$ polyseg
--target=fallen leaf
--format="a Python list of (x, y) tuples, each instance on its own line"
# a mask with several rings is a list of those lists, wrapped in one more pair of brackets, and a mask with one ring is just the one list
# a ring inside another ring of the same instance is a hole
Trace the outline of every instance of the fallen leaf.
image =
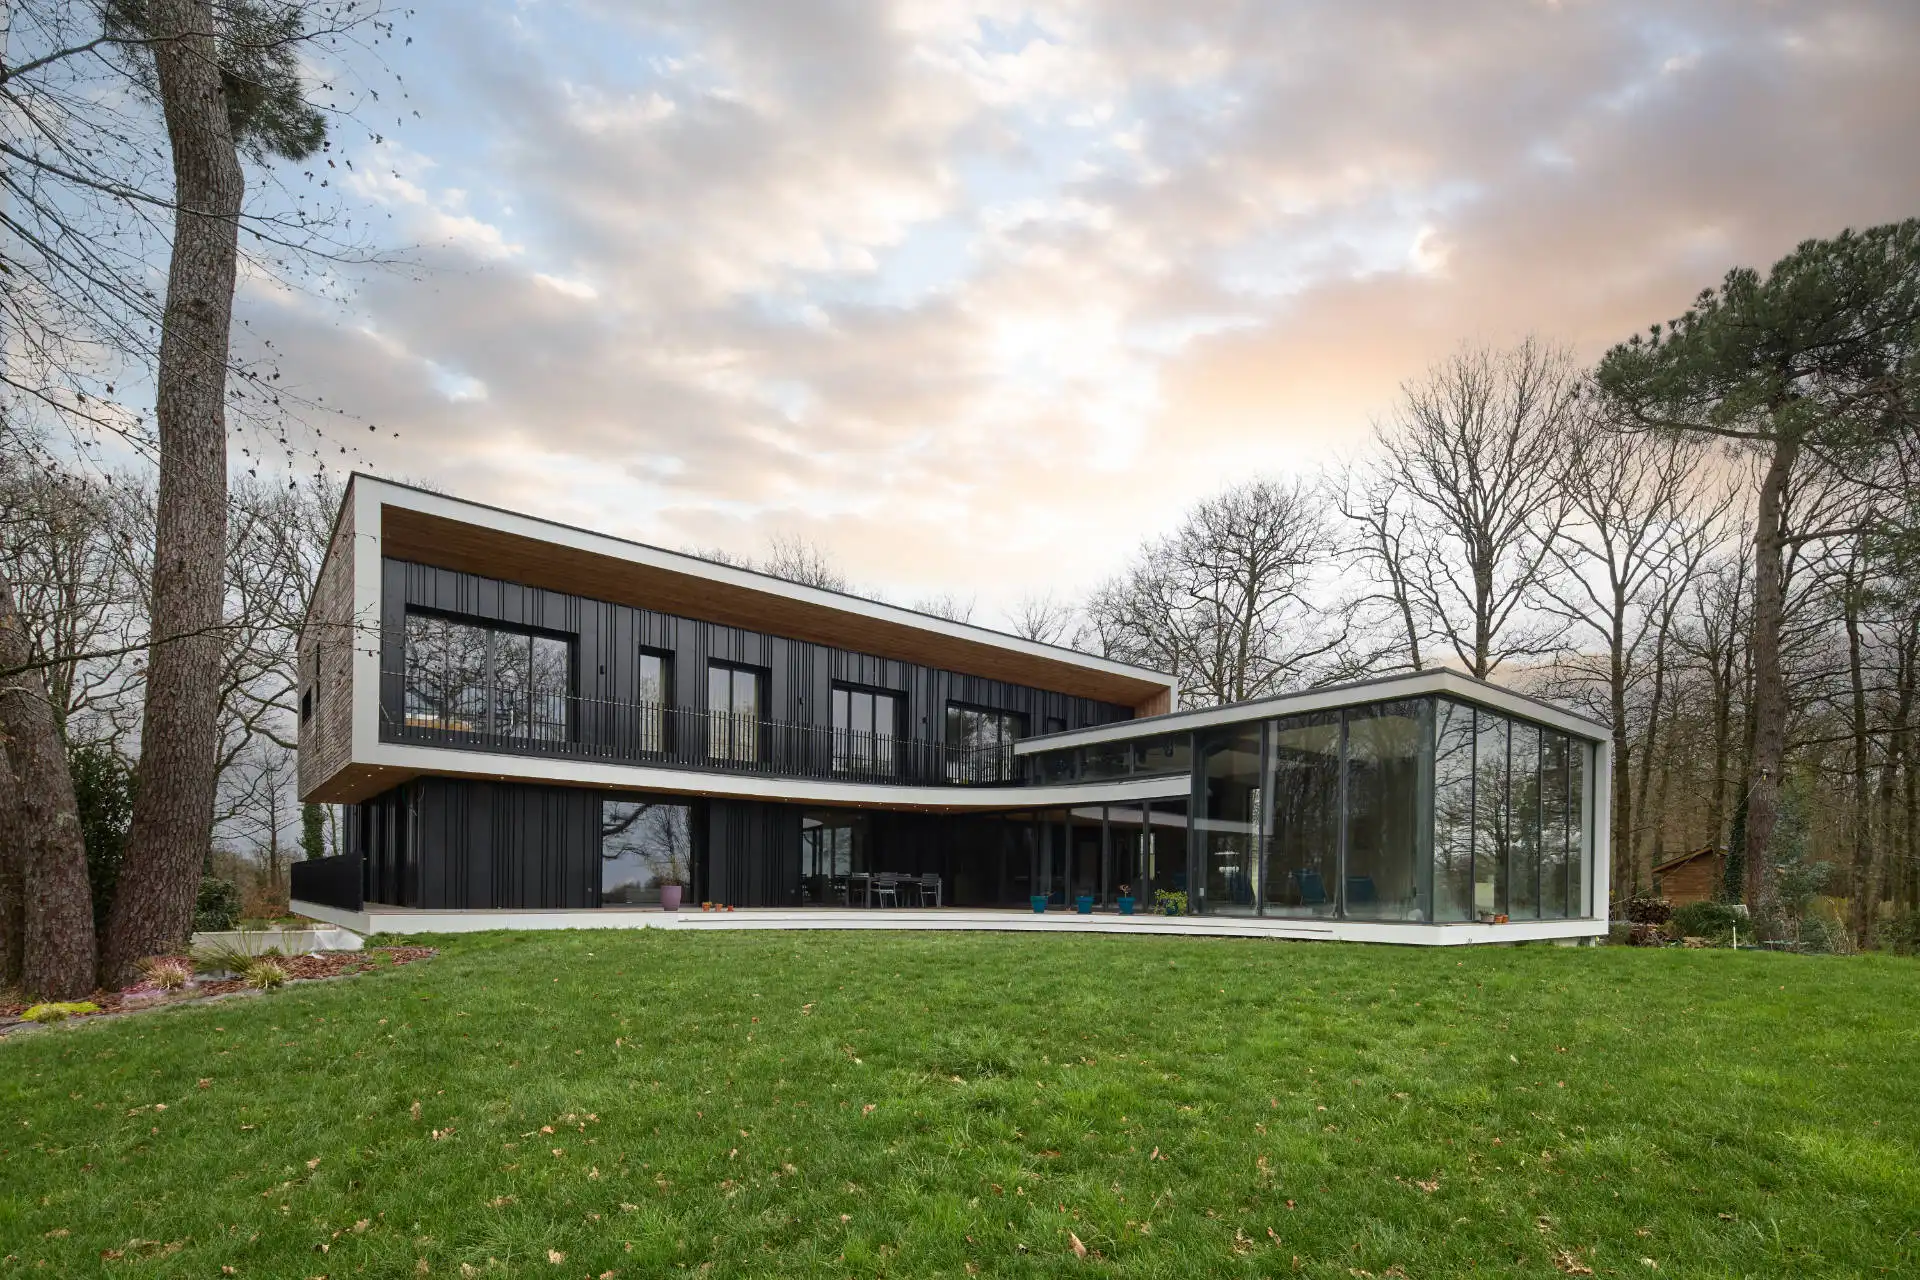
[(1068, 1237), (1075, 1256), (1083, 1258), (1087, 1256), (1088, 1250), (1084, 1244), (1075, 1233), (1068, 1231)]
[(1562, 1272), (1569, 1275), (1585, 1275), (1590, 1276), (1594, 1274), (1592, 1268), (1582, 1263), (1572, 1251), (1562, 1250), (1555, 1255), (1555, 1263)]
[(564, 1261), (566, 1256), (564, 1252), (552, 1249), (547, 1250), (547, 1258), (550, 1264), (556, 1265)]

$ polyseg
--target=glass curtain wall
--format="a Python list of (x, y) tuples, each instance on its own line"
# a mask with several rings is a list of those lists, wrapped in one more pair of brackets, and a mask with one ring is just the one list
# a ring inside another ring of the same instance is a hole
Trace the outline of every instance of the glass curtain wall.
[(1205, 794), (1196, 801), (1195, 825), (1198, 830), (1203, 879), (1204, 909), (1216, 914), (1254, 914), (1259, 897), (1259, 866), (1265, 843), (1261, 830), (1264, 817), (1262, 778), (1263, 724), (1239, 725), (1202, 737), (1203, 766), (1199, 782)]
[(1420, 699), (1355, 708), (1346, 712), (1346, 759), (1344, 913), (1348, 918), (1422, 922), (1430, 918), (1432, 859), (1426, 855), (1429, 827), (1425, 819), (1423, 768), (1432, 702)]
[[(1443, 698), (1422, 698), (1315, 712), (1196, 734), (1192, 850), (1205, 892), (1197, 910), (1416, 922), (1552, 920), (1587, 917), (1591, 743), (1540, 725)], [(1178, 855), (1158, 825), (1172, 816), (1155, 809), (1140, 851), (1142, 891), (1176, 886)]]
[(1264, 901), (1266, 915), (1329, 916), (1336, 912), (1341, 778), (1341, 712), (1326, 710), (1272, 721), (1270, 732), (1272, 781)]
[(1475, 778), (1475, 716), (1472, 708), (1443, 698), (1436, 703), (1435, 716), (1433, 847), (1433, 921), (1466, 921), (1474, 918), (1473, 842)]

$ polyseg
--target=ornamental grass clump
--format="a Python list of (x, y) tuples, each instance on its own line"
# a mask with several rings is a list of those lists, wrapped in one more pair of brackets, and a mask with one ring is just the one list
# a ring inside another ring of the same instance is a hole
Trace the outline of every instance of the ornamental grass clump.
[(262, 957), (250, 962), (242, 973), (242, 977), (247, 986), (260, 990), (276, 988), (284, 984), (288, 978), (287, 971), (277, 959)]
[(154, 987), (166, 993), (176, 992), (190, 983), (193, 977), (193, 967), (189, 962), (177, 957), (157, 957), (143, 963), (142, 967), (145, 979)]

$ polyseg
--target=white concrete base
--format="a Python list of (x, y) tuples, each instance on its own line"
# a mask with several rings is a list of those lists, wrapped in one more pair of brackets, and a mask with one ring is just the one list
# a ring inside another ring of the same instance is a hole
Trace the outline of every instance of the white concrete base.
[[(217, 946), (235, 949), (246, 955), (262, 955), (271, 947), (283, 955), (309, 954), (318, 951), (361, 950), (363, 946), (362, 932), (334, 922), (334, 926), (309, 929), (273, 929), (197, 932), (191, 937), (194, 947)], [(296, 912), (310, 917), (311, 912)]]
[(1141, 933), (1196, 936), (1361, 941), (1417, 945), (1452, 945), (1589, 939), (1606, 935), (1606, 922), (1590, 920), (1442, 924), (1393, 923), (1285, 917), (1122, 915), (975, 909), (852, 909), (838, 908), (742, 909), (729, 912), (703, 912), (697, 908), (668, 913), (657, 908), (609, 908), (594, 910), (420, 910), (372, 905), (355, 912), (294, 900), (292, 911), (363, 933), (456, 933), (503, 930), (663, 928), (681, 930), (877, 930)]

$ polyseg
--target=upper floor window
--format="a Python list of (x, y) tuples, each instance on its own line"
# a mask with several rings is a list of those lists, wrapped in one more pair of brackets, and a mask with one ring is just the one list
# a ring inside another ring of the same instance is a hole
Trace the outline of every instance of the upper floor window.
[(1015, 712), (949, 703), (946, 710), (946, 744), (948, 756), (947, 772), (950, 780), (958, 782), (988, 782), (1009, 780), (1012, 775), (1012, 744), (1026, 734), (1026, 718)]
[(753, 669), (712, 661), (708, 669), (709, 754), (713, 759), (745, 763), (755, 762), (760, 758), (761, 682), (759, 673)]
[(637, 685), (634, 697), (634, 719), (638, 750), (651, 754), (665, 751), (667, 743), (667, 709), (671, 703), (671, 657), (665, 654), (643, 650), (638, 655)]
[(831, 691), (833, 736), (833, 765), (836, 772), (857, 772), (890, 775), (896, 771), (896, 752), (901, 700), (898, 694), (837, 684)]
[(405, 631), (405, 723), (410, 727), (532, 741), (563, 741), (567, 738), (568, 706), (572, 688), (571, 645), (563, 639), (408, 612)]

